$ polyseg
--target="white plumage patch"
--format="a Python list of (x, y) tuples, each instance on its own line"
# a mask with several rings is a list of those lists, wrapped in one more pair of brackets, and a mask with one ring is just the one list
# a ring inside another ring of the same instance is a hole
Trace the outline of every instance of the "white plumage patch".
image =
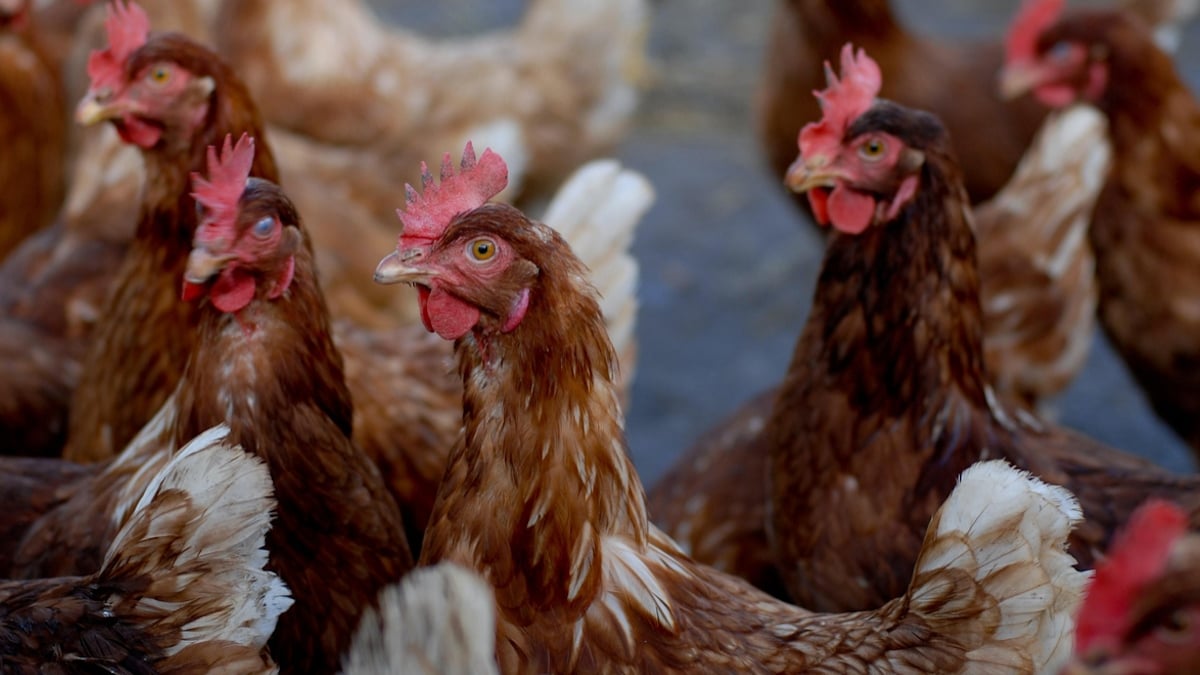
[[(165, 611), (184, 622), (180, 641), (165, 650), (170, 656), (197, 642), (222, 641), (261, 648), (273, 632), (279, 615), (293, 604), (286, 587), (276, 575), (263, 569), (269, 556), (264, 546), (274, 504), (270, 474), (262, 461), (225, 442), (229, 429), (222, 424), (203, 432), (177, 452), (150, 481), (123, 527), (119, 530), (105, 558), (102, 574), (118, 574), (133, 568), (152, 580), (137, 609), (152, 619)], [(179, 551), (170, 565), (163, 566), (162, 551)], [(182, 512), (179, 501), (167, 497), (178, 492), (187, 498)]]
[(1072, 494), (1064, 488), (1043, 482), (1001, 460), (977, 463), (962, 473), (958, 484), (933, 519), (915, 573), (911, 596), (913, 610), (924, 615), (952, 617), (957, 603), (978, 604), (981, 599), (957, 585), (956, 576), (964, 572), (977, 584), (978, 592), (993, 598), (997, 613), (994, 634), (966, 657), (980, 663), (1009, 661), (1005, 654), (1028, 654), (1037, 670), (1055, 670), (1069, 655), (1074, 629), (1074, 617), (1090, 574), (1076, 571), (1074, 559), (1065, 551), (1070, 529), (1083, 518), (1081, 508)]

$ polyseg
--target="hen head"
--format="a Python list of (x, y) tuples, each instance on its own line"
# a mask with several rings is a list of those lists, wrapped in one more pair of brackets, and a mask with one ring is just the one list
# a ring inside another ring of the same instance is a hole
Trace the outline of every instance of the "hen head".
[(396, 251), (382, 259), (374, 275), (378, 283), (409, 283), (418, 287), (421, 316), (427, 329), (453, 341), (474, 330), (509, 332), (521, 322), (528, 306), (531, 285), (538, 275), (538, 267), (526, 257), (535, 239), (544, 242), (550, 229), (533, 225), (517, 210), (509, 206), (485, 203), (506, 186), (507, 169), (501, 157), (487, 149), (477, 162), (470, 142), (464, 152), (460, 171), (456, 176), (448, 154), (443, 160), (441, 185), (435, 185), (427, 167), (422, 166), (424, 193), (420, 195), (408, 185), (406, 209), (397, 212), (404, 226)]
[(77, 107), (76, 118), (81, 124), (90, 125), (106, 120), (111, 121), (124, 141), (148, 150), (160, 144), (186, 147), (196, 129), (205, 120), (216, 85), (213, 77), (200, 73), (206, 58), (182, 47), (186, 41), (180, 36), (164, 36), (160, 39), (149, 39), (149, 18), (138, 4), (115, 0), (108, 6), (105, 24), (109, 47), (91, 53), (88, 63), (90, 89)]
[(920, 171), (926, 158), (919, 143), (941, 133), (940, 123), (930, 115), (876, 99), (881, 85), (881, 72), (877, 64), (860, 49), (856, 54), (851, 44), (845, 44), (841, 56), (841, 79), (837, 77), (826, 62), (827, 89), (815, 93), (821, 103), (823, 116), (820, 121), (807, 124), (799, 134), (799, 155), (788, 171), (784, 182), (795, 192), (807, 192), (816, 220), (823, 225), (830, 224), (847, 234), (860, 234), (872, 225), (889, 222), (911, 201), (918, 188)]
[(1165, 673), (1200, 672), (1200, 537), (1187, 534), (1187, 515), (1175, 505), (1152, 500), (1139, 508), (1114, 543), (1107, 558), (1098, 566), (1077, 620), (1075, 658), (1064, 672), (1077, 674), (1146, 675)]
[(281, 296), (291, 283), (295, 265), (295, 255), (300, 249), (303, 241), (296, 209), (280, 187), (268, 181), (248, 177), (254, 158), (254, 140), (244, 134), (235, 146), (228, 135), (220, 154), (212, 145), (208, 149), (208, 179), (193, 173), (194, 198), (201, 218), (187, 262), (182, 296), (184, 300), (193, 300), (206, 292), (214, 306), (224, 312), (237, 312), (244, 308), (259, 294), (271, 299)]
[(1064, 107), (1077, 101), (1098, 102), (1104, 94), (1110, 77), (1109, 55), (1111, 42), (1123, 32), (1139, 30), (1138, 19), (1119, 11), (1077, 11), (1063, 16), (1063, 0), (1027, 0), (1015, 20), (1006, 39), (1006, 59), (999, 83), (1004, 97), (1014, 98), (1030, 91), (1045, 105), (1054, 108)]

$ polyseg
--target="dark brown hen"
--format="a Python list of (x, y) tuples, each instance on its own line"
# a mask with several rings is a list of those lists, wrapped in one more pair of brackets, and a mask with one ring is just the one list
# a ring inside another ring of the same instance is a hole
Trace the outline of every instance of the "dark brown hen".
[[(819, 277), (814, 305), (759, 439), (720, 451), (760, 471), (761, 482), (724, 483), (707, 499), (722, 513), (753, 512), (747, 504), (766, 502), (768, 539), (792, 599), (808, 607), (825, 610), (875, 608), (907, 583), (926, 523), (963, 468), (982, 459), (1001, 458), (1076, 493), (1087, 519), (1072, 537), (1073, 553), (1086, 565), (1104, 547), (1111, 532), (1138, 503), (1153, 494), (1177, 498), (1200, 517), (1200, 478), (1172, 474), (1147, 462), (1006, 409), (992, 394), (983, 362), (983, 330), (975, 242), (960, 177), (943, 127), (934, 116), (877, 99), (879, 72), (864, 54), (852, 57), (848, 48), (843, 61), (843, 79), (824, 93), (830, 101), (822, 122), (809, 125), (802, 134), (802, 154), (788, 178), (794, 187), (808, 191), (819, 219), (836, 227)], [(668, 524), (671, 532), (690, 525), (685, 521)], [(761, 533), (744, 544), (760, 546)]]

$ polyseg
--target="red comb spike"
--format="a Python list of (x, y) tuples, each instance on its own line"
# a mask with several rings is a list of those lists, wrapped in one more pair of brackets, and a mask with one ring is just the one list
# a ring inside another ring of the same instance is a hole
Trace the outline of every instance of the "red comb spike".
[(1097, 646), (1120, 639), (1128, 628), (1129, 613), (1138, 596), (1147, 583), (1161, 575), (1165, 568), (1174, 543), (1187, 531), (1187, 516), (1177, 505), (1158, 500), (1149, 500), (1137, 509), (1111, 546), (1107, 558), (1097, 565), (1094, 578), (1080, 609), (1076, 632), (1076, 652), (1082, 654)]
[(456, 215), (480, 207), (507, 186), (507, 166), (500, 156), (488, 149), (476, 160), (472, 144), (468, 142), (457, 175), (448, 152), (443, 159), (440, 184), (436, 184), (426, 164), (421, 164), (423, 192), (419, 193), (410, 185), (406, 185), (406, 207), (396, 212), (403, 225), (402, 238), (414, 237), (432, 240), (440, 235)]
[(208, 179), (197, 173), (192, 174), (193, 191), (191, 196), (206, 209), (204, 221), (197, 229), (196, 243), (214, 244), (222, 241), (226, 246), (236, 237), (236, 219), (238, 203), (250, 174), (255, 152), (254, 139), (244, 132), (235, 146), (230, 135), (226, 135), (222, 149), (219, 155), (216, 147), (208, 146)]
[(823, 116), (819, 122), (809, 123), (802, 128), (799, 138), (799, 145), (802, 155), (809, 156), (834, 152), (846, 130), (854, 120), (868, 110), (879, 93), (882, 83), (882, 75), (878, 64), (861, 49), (855, 51), (852, 44), (847, 43), (841, 51), (841, 78), (835, 75), (829, 62), (824, 63), (828, 85), (825, 90), (814, 92), (821, 105)]
[(131, 2), (127, 4), (122, 0), (114, 0), (107, 8), (107, 16), (105, 22), (108, 44), (108, 49), (93, 51), (89, 57), (87, 68), (93, 90), (103, 87), (113, 87), (119, 82), (123, 74), (123, 67), (127, 59), (139, 48), (146, 43), (150, 29), (149, 19), (145, 11), (136, 3)]
[(1033, 59), (1036, 55), (1036, 45), (1039, 34), (1053, 23), (1063, 10), (1065, 0), (1025, 0), (1013, 22), (1006, 39), (1006, 63), (1012, 63), (1024, 60)]

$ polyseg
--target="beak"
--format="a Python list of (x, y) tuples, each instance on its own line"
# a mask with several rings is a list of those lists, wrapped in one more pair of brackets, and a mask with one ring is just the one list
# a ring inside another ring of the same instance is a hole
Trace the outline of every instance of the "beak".
[(999, 75), (999, 88), (1001, 97), (1006, 100), (1012, 100), (1030, 91), (1042, 83), (1044, 74), (1037, 64), (1031, 61), (1018, 61), (1005, 66)]
[(789, 168), (785, 176), (784, 182), (786, 186), (794, 192), (803, 193), (818, 187), (836, 187), (838, 180), (842, 178), (840, 172), (830, 166), (827, 158), (823, 156), (816, 156), (811, 158), (800, 157), (795, 160)]
[(423, 258), (424, 251), (418, 248), (407, 248), (402, 251), (397, 249), (382, 259), (378, 265), (374, 274), (374, 282), (382, 284), (410, 283), (427, 284), (431, 275), (426, 270), (413, 266), (409, 263)]
[(203, 247), (196, 247), (190, 252), (184, 276), (186, 282), (199, 285), (206, 283), (223, 269), (225, 265), (237, 256), (230, 254), (215, 255)]
[(106, 89), (99, 91), (89, 91), (76, 107), (75, 118), (78, 123), (84, 126), (91, 126), (104, 121), (121, 118), (125, 113), (124, 106), (112, 99), (111, 92)]

